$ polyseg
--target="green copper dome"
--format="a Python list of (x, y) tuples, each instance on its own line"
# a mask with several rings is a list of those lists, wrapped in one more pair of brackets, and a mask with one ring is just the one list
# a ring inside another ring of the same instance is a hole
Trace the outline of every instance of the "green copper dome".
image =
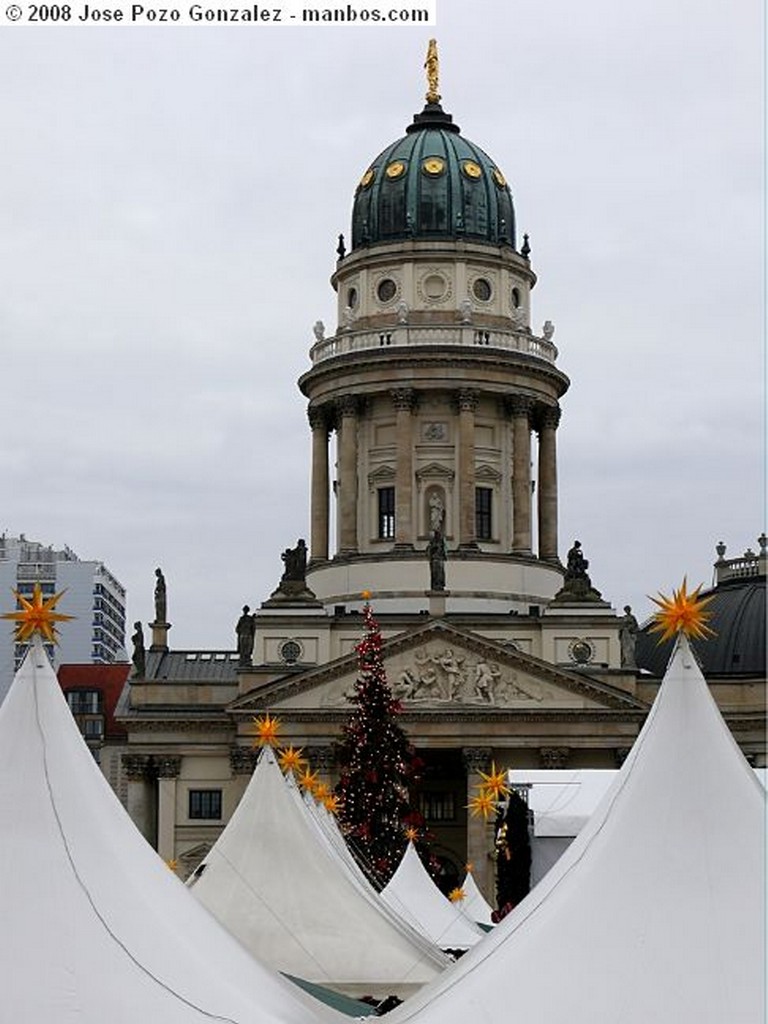
[(459, 128), (438, 103), (427, 103), (422, 113), (416, 115), (405, 136), (387, 147), (370, 165), (361, 180), (355, 195), (352, 219), (352, 250), (373, 244), (408, 239), (436, 240), (465, 238), (472, 241), (515, 247), (515, 223), (512, 196), (502, 172), (482, 149), (461, 136)]

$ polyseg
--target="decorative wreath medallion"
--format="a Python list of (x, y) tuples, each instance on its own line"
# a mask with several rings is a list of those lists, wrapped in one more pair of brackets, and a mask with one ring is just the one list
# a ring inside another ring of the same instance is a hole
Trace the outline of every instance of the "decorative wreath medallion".
[(396, 180), (402, 177), (406, 169), (406, 165), (403, 161), (397, 160), (392, 162), (386, 167), (385, 174), (389, 180)]

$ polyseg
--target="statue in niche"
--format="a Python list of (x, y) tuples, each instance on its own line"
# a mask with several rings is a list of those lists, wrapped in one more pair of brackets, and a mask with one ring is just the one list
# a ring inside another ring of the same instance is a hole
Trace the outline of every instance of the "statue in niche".
[(632, 669), (637, 669), (635, 657), (636, 640), (639, 628), (637, 620), (632, 613), (631, 606), (627, 605), (624, 609), (624, 616), (621, 621), (619, 636), (621, 651), (621, 666)]
[(167, 594), (165, 578), (161, 569), (156, 567), (155, 573), (156, 579), (154, 591), (155, 617), (155, 621), (159, 623), (165, 623), (167, 614)]
[(397, 303), (396, 310), (397, 323), (400, 325), (404, 325), (408, 324), (409, 308), (405, 300), (401, 300)]
[(132, 661), (134, 669), (134, 675), (139, 678), (144, 678), (146, 673), (146, 653), (142, 626), (141, 622), (134, 622), (134, 632), (131, 638), (133, 644)]
[(430, 590), (435, 591), (444, 591), (446, 582), (445, 569), (445, 564), (447, 557), (447, 549), (441, 528), (433, 529), (427, 550), (430, 569)]
[(445, 509), (441, 495), (438, 491), (433, 491), (429, 498), (429, 527), (431, 532), (443, 529), (445, 517)]
[(472, 321), (472, 304), (470, 298), (465, 298), (460, 303), (459, 308), (460, 322), (463, 324), (470, 324)]
[(250, 614), (250, 607), (245, 605), (235, 627), (237, 639), (237, 647), (239, 658), (239, 666), (252, 666), (252, 656), (255, 634), (255, 614)]

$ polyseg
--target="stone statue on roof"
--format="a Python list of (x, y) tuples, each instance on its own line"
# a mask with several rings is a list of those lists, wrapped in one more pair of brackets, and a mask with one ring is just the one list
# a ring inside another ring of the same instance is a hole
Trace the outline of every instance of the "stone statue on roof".
[(244, 605), (240, 616), (235, 627), (240, 666), (251, 666), (255, 634), (255, 615), (250, 613), (249, 605)]
[(134, 676), (140, 678), (144, 678), (146, 673), (146, 653), (142, 625), (140, 621), (134, 623), (134, 632), (131, 638), (133, 645), (133, 650), (131, 658), (134, 670)]
[(165, 578), (161, 569), (156, 567), (155, 573), (156, 579), (154, 592), (155, 614), (155, 621), (159, 623), (165, 623), (167, 620), (167, 594)]

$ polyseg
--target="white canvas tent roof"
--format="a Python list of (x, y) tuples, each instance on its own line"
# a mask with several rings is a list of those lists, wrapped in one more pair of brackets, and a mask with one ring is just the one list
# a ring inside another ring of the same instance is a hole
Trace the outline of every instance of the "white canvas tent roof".
[(464, 898), (456, 904), (464, 914), (471, 920), (486, 925), (491, 925), (492, 908), (483, 895), (478, 886), (471, 871), (467, 871), (464, 881), (461, 887), (464, 893)]
[(681, 637), (650, 715), (619, 775), (593, 817), (551, 872), (485, 940), (431, 985), (389, 1015), (389, 1024), (465, 1024), (498, 1021), (500, 998), (510, 1016), (543, 1024), (587, 1024), (619, 1020), (624, 1024), (724, 1024), (755, 1024), (765, 1019), (764, 791), (745, 761), (721, 717), (685, 639)]
[(482, 938), (484, 933), (464, 915), (459, 907), (451, 902), (443, 895), (429, 876), (413, 844), (409, 841), (402, 859), (395, 873), (380, 894), (382, 900), (397, 912), (410, 921), (435, 943), (443, 949), (467, 949), (475, 944)]
[(140, 1021), (168, 1024), (311, 1024), (318, 1019), (341, 1019), (318, 1005), (317, 1014), (307, 1009), (307, 998), (258, 963), (201, 908), (136, 830), (93, 760), (70, 713), (39, 639), (35, 639), (0, 710), (0, 817), (4, 832), (0, 846), (0, 986), (3, 1020), (29, 1024), (135, 1024)]
[(244, 795), (227, 826), (194, 875), (191, 892), (258, 958), (280, 971), (354, 995), (408, 995), (443, 970), (445, 959), (422, 943), (418, 945), (373, 902), (363, 896), (339, 860), (320, 839), (299, 799), (289, 788), (270, 750), (264, 749)]

